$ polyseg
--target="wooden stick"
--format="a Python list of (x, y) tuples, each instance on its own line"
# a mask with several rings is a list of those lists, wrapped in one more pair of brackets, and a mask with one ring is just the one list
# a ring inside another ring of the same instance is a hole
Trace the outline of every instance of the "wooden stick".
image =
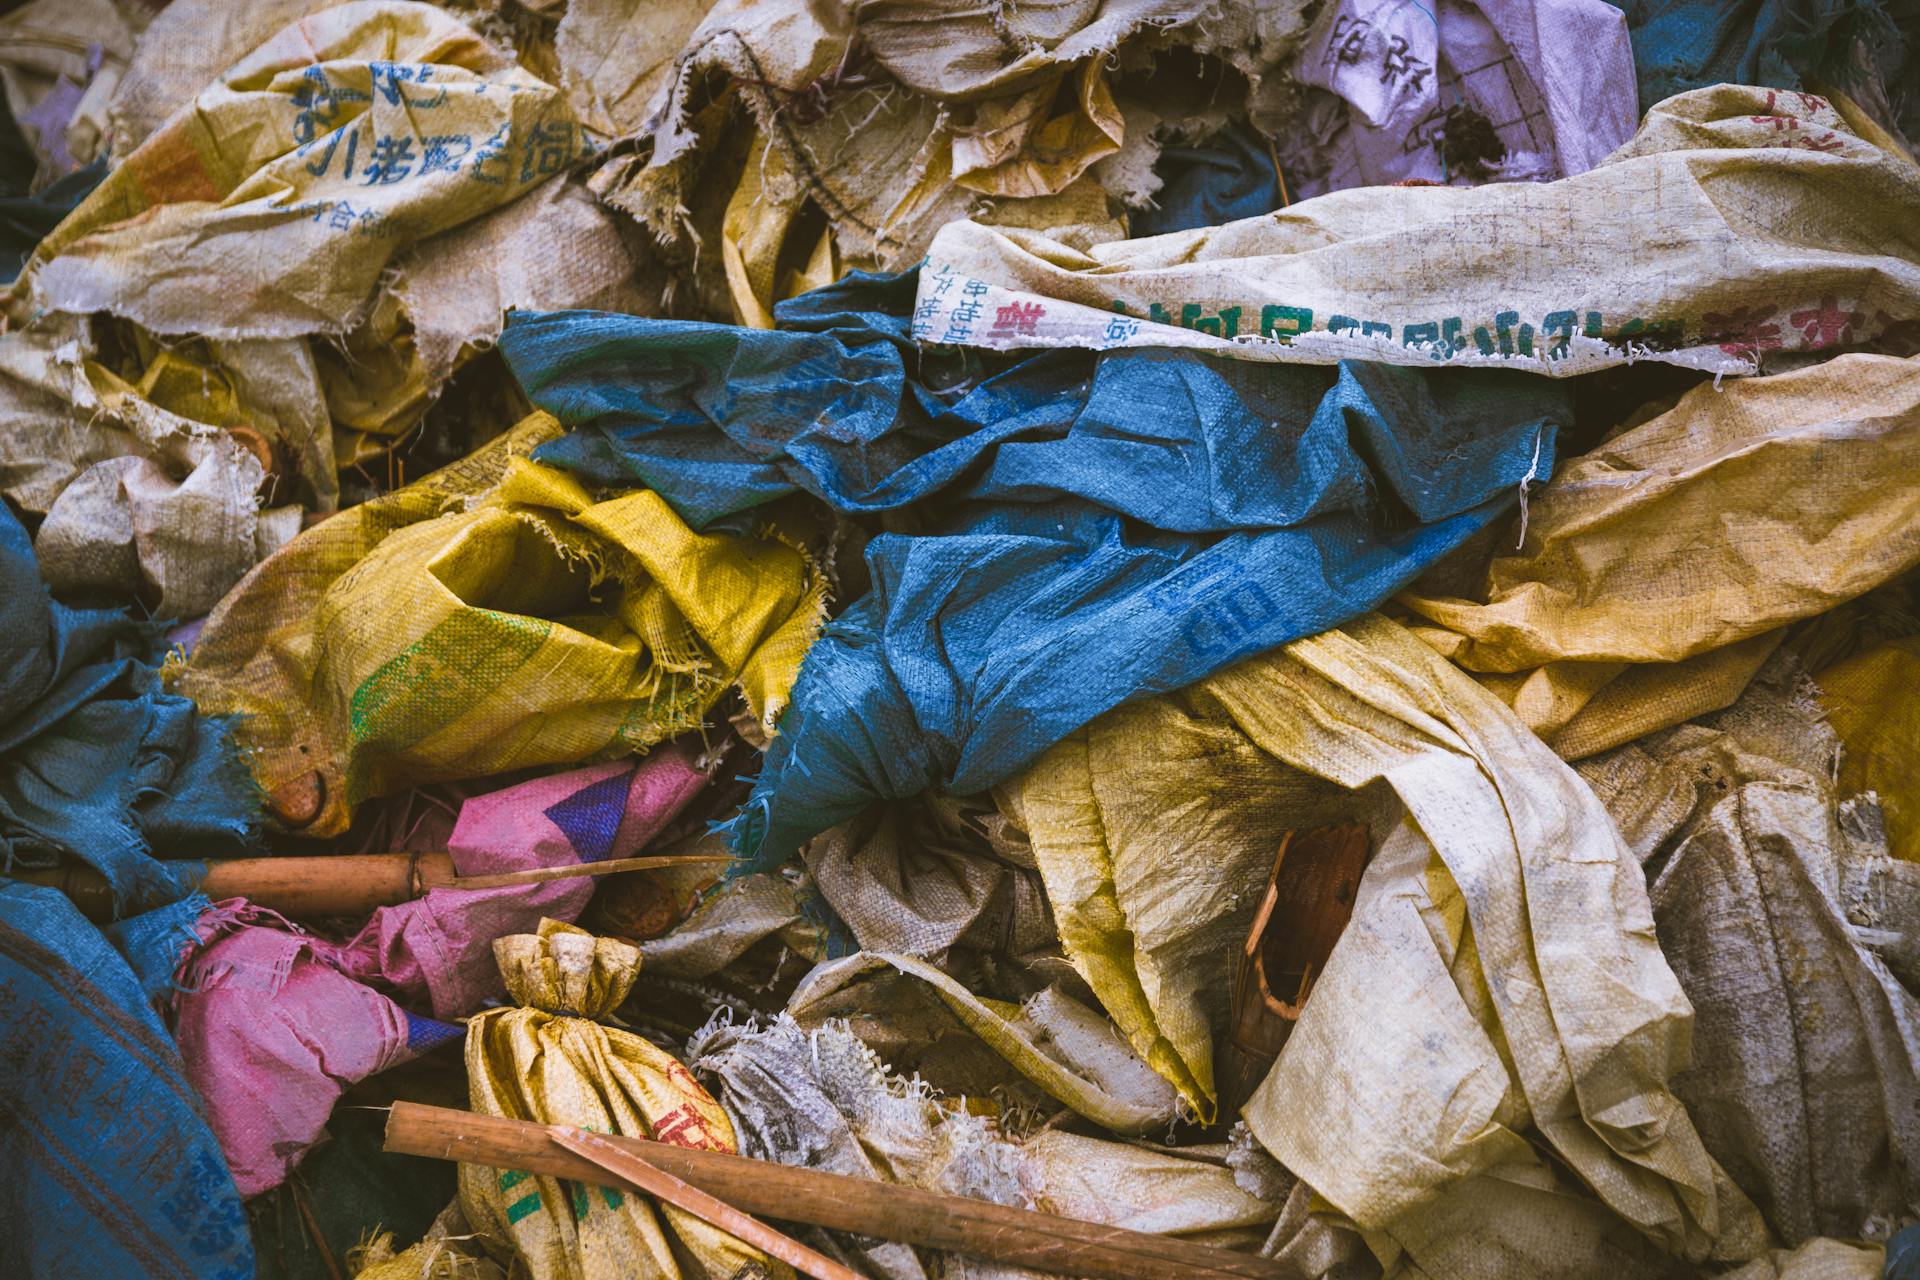
[[(209, 860), (199, 888), (215, 900), (239, 896), (295, 919), (362, 915), (378, 907), (405, 903), (434, 888), (485, 889), (684, 865), (731, 861), (727, 854), (653, 855), (474, 876), (458, 876), (448, 852), (340, 854), (336, 855), (293, 855)], [(89, 919), (103, 922), (112, 919), (112, 899), (106, 880), (90, 866), (71, 862), (52, 869), (20, 869), (13, 877), (62, 890)]]
[(631, 1152), (583, 1130), (555, 1126), (549, 1133), (555, 1143), (590, 1161), (630, 1185), (629, 1189), (652, 1194), (819, 1280), (864, 1280), (857, 1273), (659, 1168)]
[(282, 856), (210, 860), (200, 888), (213, 900), (241, 896), (261, 906), (297, 918), (362, 914), (375, 908), (407, 902), (428, 888), (451, 883), (456, 876), (450, 855), (443, 852), (423, 852), (417, 855), (406, 853)]
[[(905, 1242), (1095, 1280), (1286, 1280), (1292, 1273), (1271, 1260), (1194, 1243), (887, 1183), (761, 1161), (735, 1155), (622, 1137), (605, 1139), (746, 1213)], [(597, 1165), (558, 1145), (549, 1126), (397, 1100), (389, 1113), (384, 1150), (604, 1184), (610, 1179)]]
[(647, 870), (706, 863), (727, 863), (733, 861), (732, 854), (686, 854), (641, 856), (597, 862), (528, 869), (522, 871), (453, 878), (449, 887), (468, 889), (500, 887), (588, 876), (594, 877), (630, 871)]
[[(407, 902), (428, 888), (452, 885), (456, 877), (451, 858), (446, 852), (418, 853), (295, 855), (209, 860), (199, 888), (213, 898), (244, 897), (260, 905), (295, 918), (360, 915), (377, 907)], [(54, 868), (15, 871), (14, 878), (59, 889), (92, 921), (112, 920), (112, 895), (103, 876), (88, 865), (70, 862)]]

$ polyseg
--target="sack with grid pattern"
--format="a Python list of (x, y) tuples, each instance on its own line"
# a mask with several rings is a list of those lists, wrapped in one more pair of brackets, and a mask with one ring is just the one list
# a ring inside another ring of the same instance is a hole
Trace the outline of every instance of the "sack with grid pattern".
[(694, 534), (655, 493), (634, 490), (599, 501), (573, 478), (527, 459), (534, 447), (561, 434), (553, 418), (537, 413), (468, 458), (311, 528), (254, 569), (211, 615), (188, 662), (173, 669), (174, 684), (208, 714), (236, 715), (236, 732), (276, 818), (317, 836), (340, 834), (360, 801), (417, 784), (633, 754), (699, 724), (726, 689), (738, 685), (752, 714), (770, 729), (822, 613), (825, 585), (808, 556), (779, 535)]
[[(641, 968), (638, 948), (555, 921), (542, 920), (538, 933), (510, 935), (494, 942), (495, 958), (515, 1006), (488, 1010), (469, 1020), (466, 1051), (471, 1107), (475, 1112), (727, 1152), (739, 1149), (728, 1115), (678, 1060), (637, 1034), (599, 1025), (627, 996)], [(677, 1207), (609, 1187), (596, 1187), (518, 1171), (462, 1163), (459, 1172), (462, 1211), (494, 1252), (507, 1242), (531, 1280), (792, 1280), (792, 1270)]]

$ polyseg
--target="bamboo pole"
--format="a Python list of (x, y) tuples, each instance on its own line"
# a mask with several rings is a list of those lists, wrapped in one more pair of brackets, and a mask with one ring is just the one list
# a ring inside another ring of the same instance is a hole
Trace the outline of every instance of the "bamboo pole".
[(553, 1128), (548, 1131), (553, 1142), (601, 1167), (613, 1177), (627, 1184), (630, 1191), (651, 1194), (668, 1202), (818, 1280), (864, 1280), (857, 1273), (650, 1163), (627, 1149), (579, 1129)]
[[(691, 864), (729, 861), (727, 854), (652, 855), (476, 876), (458, 876), (448, 852), (278, 856), (209, 860), (199, 888), (214, 900), (238, 896), (292, 918), (364, 915), (375, 908), (407, 902), (434, 888), (485, 889)], [(69, 863), (52, 869), (17, 869), (13, 878), (62, 890), (91, 921), (112, 920), (112, 896), (104, 877), (85, 864)]]
[[(641, 1155), (648, 1163), (749, 1214), (894, 1240), (1094, 1280), (1283, 1280), (1291, 1273), (1272, 1260), (1209, 1246), (908, 1187), (621, 1136), (607, 1141)], [(545, 1125), (400, 1101), (390, 1110), (384, 1150), (603, 1184), (618, 1181), (592, 1162), (562, 1146)]]

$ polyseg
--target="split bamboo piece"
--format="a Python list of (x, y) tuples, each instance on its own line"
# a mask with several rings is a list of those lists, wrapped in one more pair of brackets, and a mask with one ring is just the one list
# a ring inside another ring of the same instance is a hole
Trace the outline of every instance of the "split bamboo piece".
[[(897, 1185), (767, 1162), (729, 1154), (621, 1137), (604, 1141), (642, 1156), (648, 1163), (749, 1214), (899, 1241), (1092, 1280), (1283, 1280), (1292, 1273), (1271, 1260), (1185, 1241)], [(392, 1105), (384, 1150), (513, 1170), (521, 1170), (602, 1185), (615, 1181), (605, 1170), (559, 1143), (555, 1127), (402, 1101)]]
[(858, 1273), (792, 1239), (606, 1139), (578, 1129), (555, 1127), (549, 1133), (554, 1142), (601, 1167), (634, 1191), (654, 1195), (819, 1280), (862, 1280)]
[[(376, 908), (409, 901), (434, 888), (483, 889), (692, 864), (729, 861), (726, 855), (701, 854), (644, 856), (477, 876), (459, 876), (446, 852), (394, 853), (264, 857), (210, 860), (198, 888), (215, 900), (238, 896), (292, 918), (363, 915)], [(62, 890), (91, 921), (112, 920), (112, 897), (104, 877), (88, 866), (72, 862), (57, 868), (14, 871), (13, 878)]]

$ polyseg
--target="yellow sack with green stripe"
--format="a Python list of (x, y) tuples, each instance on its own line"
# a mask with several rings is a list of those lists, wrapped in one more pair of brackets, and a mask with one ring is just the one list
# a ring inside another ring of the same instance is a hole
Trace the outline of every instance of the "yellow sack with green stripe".
[[(536, 934), (511, 935), (494, 941), (495, 958), (515, 1006), (486, 1010), (469, 1020), (465, 1054), (472, 1109), (480, 1113), (734, 1153), (738, 1144), (727, 1114), (680, 1062), (639, 1035), (598, 1025), (625, 999), (641, 969), (638, 948), (548, 918)], [(490, 1251), (518, 1255), (514, 1274), (545, 1280), (792, 1280), (790, 1268), (688, 1213), (627, 1191), (464, 1163), (458, 1171), (461, 1208)]]
[(359, 802), (421, 783), (631, 754), (697, 725), (728, 687), (739, 686), (752, 713), (770, 730), (823, 613), (826, 585), (806, 554), (777, 528), (760, 537), (693, 533), (656, 494), (641, 489), (598, 499), (568, 475), (529, 460), (532, 449), (562, 433), (554, 418), (538, 412), (468, 458), (309, 529), (256, 567), (211, 614), (189, 661), (172, 669), (172, 684), (207, 714), (230, 714), (271, 810), (287, 826), (325, 837), (345, 831)]

